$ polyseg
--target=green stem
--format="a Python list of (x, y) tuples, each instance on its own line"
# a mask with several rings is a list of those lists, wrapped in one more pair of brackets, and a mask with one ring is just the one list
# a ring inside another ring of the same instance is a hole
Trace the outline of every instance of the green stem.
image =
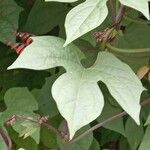
[(124, 53), (141, 53), (150, 52), (150, 48), (145, 48), (131, 49), (124, 49), (115, 47), (110, 44), (106, 44), (106, 47), (115, 52)]
[(64, 150), (69, 150), (69, 143), (67, 141), (64, 145)]
[(119, 7), (119, 2), (120, 1), (116, 0), (116, 4), (115, 8), (116, 10), (116, 14), (117, 14)]
[(114, 0), (110, 0), (109, 2), (110, 2), (111, 11), (112, 15), (112, 19), (114, 23), (115, 21), (116, 13), (113, 3)]

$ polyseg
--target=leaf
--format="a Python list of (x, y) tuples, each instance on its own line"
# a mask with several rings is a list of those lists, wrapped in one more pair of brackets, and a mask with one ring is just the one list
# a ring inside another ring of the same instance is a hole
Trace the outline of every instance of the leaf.
[(35, 97), (37, 101), (39, 106), (39, 110), (38, 110), (42, 116), (49, 116), (49, 118), (53, 117), (57, 115), (59, 113), (57, 108), (56, 105), (56, 104), (51, 94), (51, 89), (52, 85), (56, 79), (57, 79), (59, 75), (57, 74), (58, 75), (53, 75), (50, 77), (46, 78), (46, 82), (45, 83), (41, 89), (34, 89), (32, 92)]
[[(38, 109), (38, 106), (36, 101), (32, 95), (28, 90), (27, 88), (12, 88), (7, 91), (4, 98), (5, 100), (6, 106), (7, 104), (7, 109), (3, 112), (0, 113), (0, 124), (3, 125), (5, 121), (6, 121), (12, 117), (14, 115), (20, 115), (28, 117), (37, 117), (39, 116), (32, 111), (34, 111)], [(14, 125), (14, 129), (19, 132), (22, 132), (20, 123), (18, 122), (17, 121)], [(36, 135), (36, 140), (39, 136)], [(34, 135), (31, 136), (34, 137)]]
[[(92, 74), (93, 74), (93, 78), (98, 81), (99, 80), (103, 81), (106, 85), (107, 86), (110, 93), (126, 112), (139, 124), (139, 118), (140, 108), (141, 108), (139, 103), (140, 101), (140, 96), (144, 88), (141, 83), (137, 76), (134, 73), (129, 66), (122, 62), (113, 55), (110, 53), (106, 52), (102, 52), (100, 53), (99, 54), (97, 60), (91, 69), (89, 69)], [(134, 109), (133, 107), (134, 105)]]
[(45, 0), (45, 2), (55, 2), (53, 1), (60, 2), (65, 2), (69, 3), (79, 1), (77, 0)]
[[(92, 143), (93, 139), (93, 135), (92, 133), (88, 135), (76, 142), (71, 144), (69, 144), (68, 149), (71, 150), (88, 150), (90, 147)], [(65, 150), (64, 147), (65, 141), (61, 140), (60, 137), (57, 137), (57, 143), (60, 149), (61, 150)], [(90, 129), (90, 126), (88, 125), (78, 131), (75, 136), (76, 137), (80, 135), (87, 130)], [(60, 129), (62, 132), (61, 128), (65, 127), (62, 125), (64, 125), (63, 122), (60, 126)]]
[(107, 0), (86, 0), (86, 1), (82, 3), (74, 8), (68, 13), (65, 21), (65, 25), (67, 38), (65, 43), (64, 46), (68, 45), (70, 43), (76, 39), (80, 37), (86, 33), (97, 27), (104, 21), (108, 14), (108, 10), (106, 4)]
[[(52, 131), (51, 132), (48, 128), (44, 127), (42, 128), (41, 129), (40, 135), (41, 134), (40, 138), (41, 144), (42, 142), (44, 146), (48, 148), (58, 149), (57, 139), (57, 135)], [(58, 115), (53, 118), (49, 118), (51, 119), (49, 121), (52, 126), (58, 129), (60, 124), (61, 124), (61, 123), (63, 119), (61, 116), (62, 115)]]
[(137, 10), (141, 12), (142, 14), (143, 12), (143, 16), (144, 14), (146, 18), (147, 16), (147, 19), (150, 19), (149, 10), (148, 1), (150, 0), (137, 0), (139, 1), (135, 0), (119, 0), (122, 4), (128, 6)]
[(23, 137), (23, 139), (24, 139), (30, 136), (35, 140), (38, 145), (40, 141), (40, 126), (37, 124), (27, 120), (23, 121), (21, 124), (21, 122), (18, 124), (14, 124), (13, 127), (19, 134), (19, 137)]
[(16, 38), (14, 34), (13, 33), (18, 30), (18, 25), (19, 15), (22, 10), (22, 8), (18, 6), (14, 0), (0, 0), (0, 41), (5, 42), (8, 40), (13, 40), (14, 42)]
[(44, 34), (50, 31), (56, 26), (61, 23), (64, 22), (67, 11), (67, 7), (66, 6), (60, 3), (46, 3), (42, 0), (36, 0), (32, 8), (25, 25), (24, 24), (23, 30), (33, 34)]
[(70, 138), (72, 138), (77, 130), (89, 123), (95, 119), (99, 116), (103, 108), (104, 103), (103, 96), (97, 84), (98, 81), (103, 81), (107, 86), (111, 94), (127, 113), (139, 124), (140, 103), (140, 96), (144, 88), (138, 78), (134, 73), (129, 66), (122, 62), (110, 53), (106, 52), (100, 52), (95, 63), (92, 67), (87, 69), (82, 66), (80, 62), (83, 57), (83, 55), (80, 51), (75, 45), (71, 44), (64, 48), (63, 49), (64, 40), (54, 37), (37, 37), (33, 38), (34, 42), (25, 49), (17, 59), (8, 69), (21, 68), (38, 69), (36, 70), (52, 68), (58, 66), (63, 66), (67, 72), (58, 78), (53, 85), (52, 90), (52, 94), (57, 104), (57, 106), (62, 116), (67, 120), (69, 127), (70, 134)]
[(119, 150), (131, 150), (128, 142), (126, 138), (122, 137), (118, 140), (120, 141), (119, 144)]
[(138, 150), (149, 150), (150, 146), (150, 141), (149, 143), (150, 135), (150, 126), (148, 126), (145, 133), (144, 137), (140, 146)]
[(80, 60), (85, 57), (75, 45), (71, 44), (68, 46), (64, 48), (63, 47), (64, 41), (63, 39), (51, 36), (40, 36), (38, 37), (33, 37), (34, 42), (24, 50), (20, 56), (18, 58), (8, 69), (21, 68), (25, 68), (37, 70), (42, 70), (56, 67), (57, 66), (62, 66), (66, 68), (64, 69), (70, 70), (73, 66), (73, 69), (76, 65), (77, 69), (80, 65), (81, 67)]
[(145, 126), (150, 125), (150, 115), (149, 115), (145, 124)]
[[(112, 98), (108, 97), (105, 102), (105, 105), (103, 110), (102, 113), (98, 119), (97, 117), (97, 121), (100, 122), (101, 122), (113, 116), (117, 115), (117, 114), (122, 112), (122, 109), (114, 106), (109, 103), (109, 102), (111, 99)], [(103, 126), (104, 127), (108, 129), (112, 130), (121, 134), (124, 136), (125, 136), (124, 124), (123, 123), (123, 118), (119, 118), (119, 119), (111, 121), (111, 122)]]
[(126, 123), (125, 130), (126, 136), (130, 146), (131, 150), (137, 150), (137, 148), (142, 140), (144, 133), (144, 131), (142, 125), (141, 126), (137, 126), (133, 121), (134, 120), (128, 119)]
[[(103, 96), (98, 86), (95, 82), (88, 80), (87, 76), (84, 70), (83, 71), (75, 73), (66, 73), (61, 76), (57, 79), (53, 85), (52, 90), (52, 94), (57, 104), (59, 110), (62, 116), (67, 120), (69, 128), (70, 134), (70, 138), (71, 140), (76, 131), (87, 124), (92, 121), (99, 116), (101, 112), (104, 105)], [(58, 92), (59, 90), (59, 94), (58, 96)]]
[(98, 141), (94, 138), (89, 150), (100, 150), (100, 147)]
[[(25, 149), (26, 150), (35, 150), (39, 149), (37, 148), (38, 146), (34, 139), (32, 137), (28, 137), (25, 139), (24, 140), (21, 136), (20, 138), (19, 135), (13, 128), (9, 127), (7, 129), (10, 136), (14, 144), (17, 145), (18, 148), (21, 147)], [(18, 127), (20, 125), (21, 127), (20, 122), (16, 122), (14, 125), (18, 124)]]
[[(32, 111), (34, 111), (38, 109), (37, 101), (36, 103), (36, 101), (32, 95), (28, 90), (27, 88), (12, 88), (10, 89), (6, 92), (5, 97), (4, 97), (7, 108), (5, 111), (0, 114), (0, 123), (2, 123), (2, 124), (9, 119), (14, 115), (21, 115), (29, 117), (39, 116), (37, 115)], [(24, 106), (28, 106), (29, 107), (24, 107)]]

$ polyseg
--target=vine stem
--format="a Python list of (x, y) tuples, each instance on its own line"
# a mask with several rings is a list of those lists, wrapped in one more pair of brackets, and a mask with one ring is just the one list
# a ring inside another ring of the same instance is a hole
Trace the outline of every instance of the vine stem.
[[(111, 117), (107, 119), (100, 123), (99, 123), (96, 125), (92, 127), (88, 130), (83, 133), (76, 138), (70, 141), (69, 140), (69, 144), (70, 144), (74, 143), (78, 141), (92, 132), (97, 129), (103, 126), (112, 121), (124, 116), (128, 114), (124, 111), (120, 113), (118, 113), (118, 114)], [(146, 106), (144, 105), (150, 104), (150, 98), (146, 100), (141, 103), (141, 106)]]
[(116, 51), (114, 52), (125, 53), (141, 53), (150, 52), (150, 48), (145, 48), (131, 49), (124, 49), (115, 47), (108, 43), (107, 45), (106, 43), (106, 47), (110, 49), (111, 50)]
[(123, 5), (121, 5), (119, 10), (116, 16), (115, 21), (115, 25), (119, 27), (125, 13), (126, 7)]
[(64, 145), (64, 150), (69, 150), (69, 142), (66, 142)]
[(8, 150), (12, 150), (12, 142), (10, 137), (6, 134), (2, 128), (0, 128), (0, 134), (4, 141), (7, 146)]
[(111, 11), (112, 15), (112, 19), (114, 23), (115, 22), (116, 14), (116, 13), (113, 3), (114, 0), (110, 0), (109, 2), (110, 2)]

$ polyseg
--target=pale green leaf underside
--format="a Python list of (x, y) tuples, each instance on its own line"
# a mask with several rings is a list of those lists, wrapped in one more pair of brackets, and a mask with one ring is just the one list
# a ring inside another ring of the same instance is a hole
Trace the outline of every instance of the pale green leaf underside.
[(66, 33), (67, 37), (66, 41), (64, 45), (65, 46), (72, 42), (74, 40), (86, 33), (99, 26), (105, 19), (108, 13), (108, 10), (106, 4), (107, 0), (86, 0), (86, 1), (72, 9), (67, 15), (65, 22)]
[[(52, 94), (54, 98), (55, 99), (59, 110), (62, 116), (67, 120), (70, 132), (70, 138), (72, 138), (77, 130), (89, 123), (99, 116), (103, 108), (104, 104), (103, 96), (96, 82), (93, 82), (87, 79), (86, 78), (86, 74), (83, 69), (83, 71), (75, 73), (66, 73), (59, 77), (55, 82), (52, 88)], [(59, 95), (58, 93), (59, 90)]]
[(68, 71), (58, 78), (53, 85), (52, 90), (52, 94), (57, 104), (59, 110), (63, 117), (67, 120), (69, 127), (70, 134), (70, 138), (74, 137), (75, 132), (83, 126), (89, 123), (95, 119), (99, 116), (103, 108), (104, 103), (103, 96), (97, 84), (99, 80), (103, 81), (107, 86), (111, 94), (127, 113), (139, 124), (140, 103), (140, 95), (144, 89), (139, 79), (130, 68), (129, 66), (122, 62), (110, 53), (106, 52), (100, 52), (94, 65), (90, 68), (86, 69), (81, 65), (80, 61), (83, 57), (83, 55), (75, 45), (71, 44), (63, 49), (64, 40), (56, 37), (47, 36), (33, 38), (34, 42), (25, 49), (18, 58), (8, 69), (20, 68), (37, 69), (37, 70), (46, 69), (58, 66), (62, 66)]
[(73, 69), (76, 65), (77, 69), (80, 65), (81, 67), (80, 60), (85, 57), (84, 56), (76, 46), (72, 44), (64, 48), (62, 48), (64, 43), (64, 40), (63, 39), (50, 36), (44, 36), (40, 37), (33, 37), (34, 42), (24, 50), (20, 56), (18, 58), (8, 69), (21, 68), (25, 68), (37, 70), (42, 70), (52, 68), (58, 66), (63, 66), (66, 68), (64, 69), (70, 70), (73, 66)]
[(144, 16), (148, 19), (150, 19), (149, 10), (148, 1), (150, 0), (120, 0), (120, 2), (124, 5), (128, 6), (137, 10), (141, 12), (141, 14), (142, 12)]

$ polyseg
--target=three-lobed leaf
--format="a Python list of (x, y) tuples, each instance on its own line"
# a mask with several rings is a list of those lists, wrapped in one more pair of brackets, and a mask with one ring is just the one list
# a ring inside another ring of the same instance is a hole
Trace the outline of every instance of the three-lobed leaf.
[(72, 138), (77, 130), (89, 123), (95, 119), (100, 115), (103, 108), (104, 102), (103, 96), (97, 84), (99, 80), (103, 81), (107, 86), (111, 94), (127, 113), (139, 124), (140, 103), (140, 95), (144, 89), (139, 79), (134, 73), (129, 66), (122, 62), (112, 54), (107, 52), (99, 52), (97, 59), (94, 65), (86, 69), (82, 66), (80, 62), (83, 57), (83, 55), (80, 51), (75, 45), (71, 44), (63, 48), (64, 40), (60, 39), (60, 38), (48, 36), (38, 37), (33, 38), (34, 42), (25, 49), (17, 59), (8, 69), (22, 68), (33, 69), (41, 70), (51, 68), (58, 66), (63, 66), (67, 72), (58, 78), (55, 82), (52, 87), (52, 94), (57, 104), (59, 110), (63, 117), (67, 120), (70, 133), (70, 138)]

